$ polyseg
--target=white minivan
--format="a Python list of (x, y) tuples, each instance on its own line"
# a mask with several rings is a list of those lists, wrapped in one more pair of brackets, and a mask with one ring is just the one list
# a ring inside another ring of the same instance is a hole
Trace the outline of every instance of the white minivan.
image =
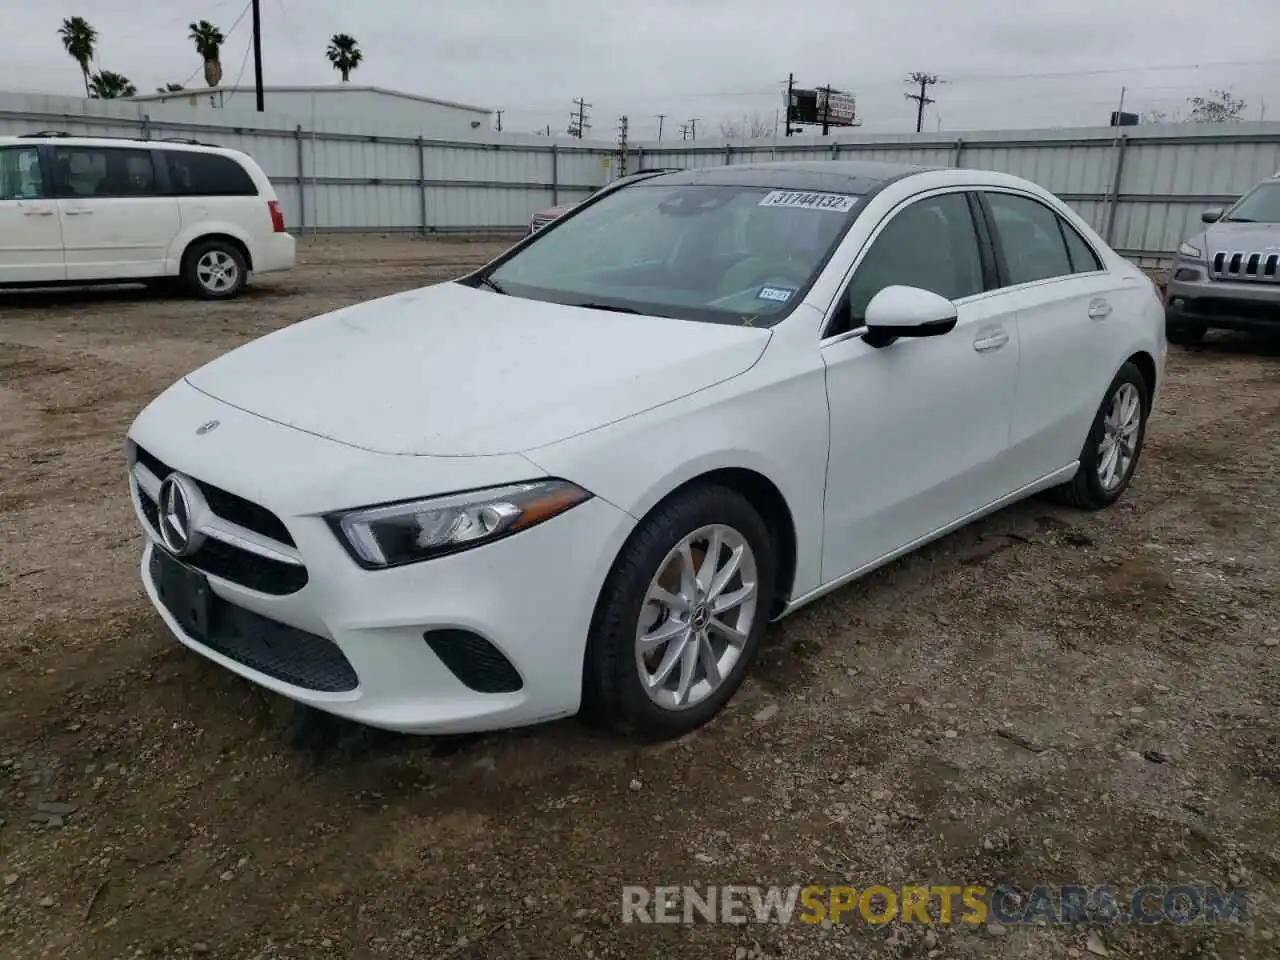
[(191, 293), (207, 299), (226, 299), (241, 292), (250, 274), (290, 270), (295, 263), (295, 240), (286, 230), (282, 209), (271, 183), (253, 158), (239, 151), (187, 141), (76, 137), (54, 132), (0, 138), (0, 287), (137, 282), (157, 283), (179, 278)]

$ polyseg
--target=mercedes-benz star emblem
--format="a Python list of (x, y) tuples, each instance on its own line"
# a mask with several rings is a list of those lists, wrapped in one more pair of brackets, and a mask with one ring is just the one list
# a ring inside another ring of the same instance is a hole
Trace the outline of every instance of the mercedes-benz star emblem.
[(202, 436), (218, 428), (220, 421), (216, 420), (211, 420), (200, 425), (195, 431), (197, 436)]
[(168, 476), (161, 485), (158, 498), (160, 534), (165, 546), (176, 556), (188, 556), (196, 552), (203, 543), (204, 535), (197, 527), (198, 514), (203, 502), (200, 492), (187, 478), (175, 473)]

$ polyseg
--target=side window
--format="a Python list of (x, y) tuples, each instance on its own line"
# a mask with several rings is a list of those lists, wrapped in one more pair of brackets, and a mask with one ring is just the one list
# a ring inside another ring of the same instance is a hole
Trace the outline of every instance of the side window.
[(1015, 195), (991, 192), (985, 195), (994, 219), (995, 240), (1002, 254), (1009, 273), (1008, 282), (1013, 285), (1070, 275), (1073, 269), (1057, 214), (1038, 201)]
[(258, 190), (248, 172), (232, 158), (216, 154), (174, 150), (165, 152), (173, 192), (180, 195), (199, 196), (258, 196)]
[(1059, 217), (1059, 223), (1066, 242), (1073, 272), (1078, 273), (1085, 273), (1102, 270), (1103, 266), (1094, 250), (1071, 224)]
[(157, 195), (157, 186), (150, 150), (136, 149), (85, 147), (54, 147), (54, 178), (57, 195), (63, 197), (140, 197)]
[(13, 147), (0, 149), (0, 200), (15, 200), (40, 199), (45, 196), (44, 184), (40, 165), (38, 149), (30, 147)]
[(980, 251), (972, 215), (964, 193), (950, 193), (919, 200), (895, 214), (873, 242), (857, 269), (846, 291), (847, 313), (841, 309), (843, 319), (828, 335), (863, 325), (867, 305), (879, 290), (892, 285), (916, 286), (954, 300), (982, 292), (984, 288)]

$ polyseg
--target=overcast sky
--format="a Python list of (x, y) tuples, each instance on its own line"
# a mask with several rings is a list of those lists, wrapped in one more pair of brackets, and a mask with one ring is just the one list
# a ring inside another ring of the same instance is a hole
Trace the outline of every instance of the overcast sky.
[[(338, 81), (323, 53), (331, 33), (353, 34), (366, 56), (352, 81), (503, 109), (505, 130), (563, 132), (575, 96), (591, 102), (592, 135), (613, 139), (619, 114), (629, 114), (633, 139), (654, 137), (659, 113), (666, 114), (664, 140), (679, 136), (679, 125), (697, 117), (700, 138), (717, 135), (720, 122), (755, 114), (772, 127), (789, 71), (801, 86), (831, 85), (855, 93), (865, 132), (914, 130), (916, 106), (904, 98), (904, 77), (913, 70), (933, 72), (946, 81), (932, 88), (924, 129), (952, 131), (1106, 123), (1126, 86), (1125, 109), (1185, 112), (1187, 97), (1223, 86), (1247, 102), (1247, 119), (1280, 119), (1280, 4), (1275, 0), (910, 0), (666, 0), (615, 4), (593, 0), (347, 0), (261, 0), (266, 84), (318, 84)], [(168, 81), (201, 86), (199, 60), (186, 32), (190, 20), (208, 18), (229, 35), (222, 55), (225, 83), (252, 83), (249, 16), (242, 0), (6, 0), (0, 37), (0, 89), (76, 94), (82, 87), (78, 69), (62, 49), (56, 29), (64, 16), (85, 16), (99, 31), (98, 66), (125, 74), (145, 93)]]

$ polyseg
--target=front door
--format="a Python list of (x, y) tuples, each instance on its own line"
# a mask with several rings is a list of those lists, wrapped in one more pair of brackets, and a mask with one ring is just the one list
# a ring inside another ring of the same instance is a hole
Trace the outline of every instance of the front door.
[[(826, 583), (875, 563), (1013, 491), (1004, 469), (1017, 378), (1019, 345), (1015, 309), (995, 287), (990, 255), (983, 250), (970, 201), (964, 192), (942, 192), (907, 201), (886, 221), (855, 270), (821, 349), (826, 369), (830, 424), (829, 464), (825, 498), (822, 579)], [(953, 330), (937, 337), (898, 340), (883, 348), (871, 347), (860, 336), (865, 308), (876, 292), (892, 284), (922, 287), (954, 301), (959, 319)]]
[(42, 283), (62, 280), (66, 277), (61, 228), (56, 201), (50, 197), (38, 147), (33, 146), (0, 146), (0, 284)]

